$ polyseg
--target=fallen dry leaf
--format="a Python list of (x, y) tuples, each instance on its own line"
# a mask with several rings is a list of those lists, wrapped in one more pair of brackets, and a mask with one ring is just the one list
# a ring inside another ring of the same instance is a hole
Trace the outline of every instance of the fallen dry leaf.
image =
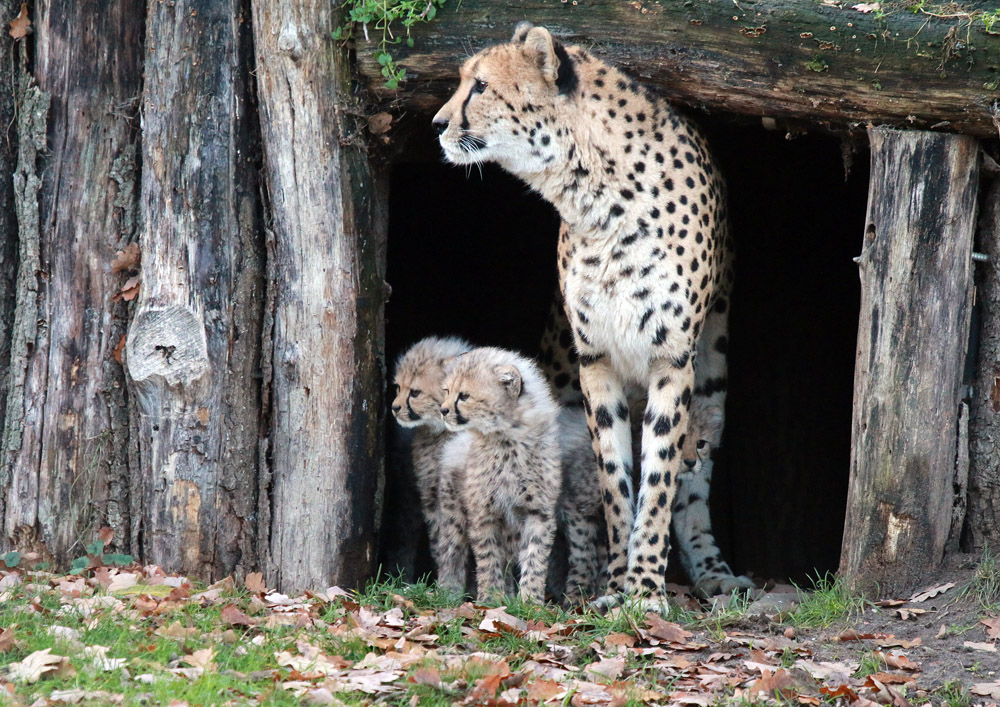
[(433, 667), (424, 667), (416, 670), (410, 678), (411, 681), (417, 684), (428, 685), (438, 688), (442, 687), (442, 682), (439, 670)]
[(138, 574), (134, 573), (116, 573), (111, 579), (111, 581), (107, 588), (108, 593), (114, 593), (136, 586), (138, 579)]
[(11, 626), (0, 632), (0, 653), (8, 652), (12, 650), (14, 646), (14, 632), (15, 626)]
[(114, 536), (114, 530), (110, 527), (103, 527), (98, 531), (97, 536), (100, 541), (107, 545), (112, 541)]
[(267, 588), (263, 580), (263, 575), (259, 572), (253, 572), (246, 575), (244, 579), (244, 585), (248, 591), (256, 593), (267, 593)]
[(930, 587), (915, 593), (908, 600), (909, 603), (920, 603), (943, 593), (956, 586), (955, 582), (949, 582)]
[(896, 608), (895, 613), (903, 620), (907, 620), (921, 615), (927, 613), (927, 610), (915, 608)]
[(992, 617), (990, 618), (982, 619), (980, 623), (986, 626), (986, 630), (988, 637), (995, 639), (1000, 639), (1000, 617)]
[(873, 3), (860, 3), (852, 6), (853, 9), (862, 13), (869, 13), (873, 11), (877, 11), (881, 9), (880, 3), (877, 2)]
[(646, 615), (649, 636), (671, 643), (683, 644), (694, 634), (683, 629), (676, 623), (665, 621), (657, 614), (651, 612)]
[(11, 663), (7, 668), (8, 677), (13, 681), (32, 684), (38, 681), (44, 674), (55, 671), (59, 668), (61, 663), (66, 660), (64, 656), (52, 654), (50, 648), (31, 653), (21, 661)]
[(194, 668), (199, 668), (207, 672), (214, 669), (214, 648), (205, 648), (193, 652), (192, 654), (182, 657), (181, 661)]
[(129, 243), (123, 250), (118, 250), (111, 263), (111, 272), (116, 273), (125, 270), (132, 270), (140, 263), (141, 257), (141, 251), (138, 243)]
[(619, 678), (624, 670), (625, 666), (625, 660), (621, 658), (606, 658), (599, 661), (591, 663), (584, 668), (585, 672), (595, 674), (608, 679), (615, 680)]
[(518, 633), (523, 633), (527, 631), (528, 627), (526, 622), (511, 615), (505, 611), (505, 607), (499, 607), (495, 609), (488, 609), (479, 625), (479, 630), (494, 633), (499, 633), (502, 631)]
[(996, 644), (992, 643), (965, 641), (962, 645), (973, 650), (986, 652), (997, 653), (997, 649)]
[(994, 699), (1000, 699), (1000, 681), (988, 683), (979, 683), (973, 684), (970, 688), (970, 692), (976, 695), (990, 697)]
[(120, 297), (126, 301), (131, 301), (138, 295), (141, 278), (141, 276), (137, 275), (128, 279), (121, 288)]
[(14, 40), (21, 39), (31, 32), (31, 21), (28, 15), (27, 2), (22, 2), (19, 15), (9, 23), (10, 27), (9, 34)]
[(880, 657), (890, 668), (901, 669), (911, 671), (919, 671), (920, 669), (918, 665), (910, 660), (904, 655), (900, 653), (892, 651), (885, 653), (877, 650), (876, 656)]
[(244, 613), (234, 604), (227, 604), (221, 611), (221, 618), (223, 622), (230, 625), (253, 626), (258, 622)]
[(876, 683), (889, 684), (903, 684), (916, 681), (915, 676), (896, 673), (877, 672), (868, 676), (865, 685), (868, 687), (879, 687)]
[(374, 135), (380, 135), (388, 132), (391, 128), (393, 118), (388, 112), (379, 112), (367, 118), (368, 125), (370, 132)]

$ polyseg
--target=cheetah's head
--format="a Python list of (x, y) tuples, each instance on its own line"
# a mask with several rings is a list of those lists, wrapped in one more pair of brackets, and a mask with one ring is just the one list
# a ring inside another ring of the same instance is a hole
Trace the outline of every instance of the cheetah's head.
[(443, 398), (441, 390), (445, 376), (447, 364), (455, 356), (469, 350), (471, 346), (461, 339), (429, 337), (416, 343), (397, 360), (394, 382), (396, 393), (390, 409), (399, 424), (404, 427), (415, 427), (427, 425), (434, 427), (441, 427), (440, 409)]
[(473, 428), (486, 434), (506, 425), (505, 421), (510, 419), (521, 395), (523, 380), (517, 366), (506, 364), (497, 365), (481, 352), (475, 351), (457, 359), (449, 369), (443, 385), (443, 401), (439, 412), (449, 430), (456, 431)]
[(511, 42), (484, 49), (467, 60), (460, 70), (460, 83), (456, 92), (433, 118), (446, 159), (455, 164), (477, 164), (492, 160), (515, 174), (537, 173), (556, 160), (555, 127), (545, 121), (574, 93), (578, 83), (576, 70), (564, 47), (544, 28), (522, 22), (516, 26)]

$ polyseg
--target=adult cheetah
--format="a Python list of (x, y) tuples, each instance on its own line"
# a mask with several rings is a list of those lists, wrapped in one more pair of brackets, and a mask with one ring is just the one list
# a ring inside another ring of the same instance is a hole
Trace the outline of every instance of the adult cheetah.
[[(650, 607), (663, 609), (671, 511), (687, 428), (726, 381), (696, 371), (695, 360), (708, 361), (718, 351), (727, 300), (717, 294), (732, 279), (724, 184), (698, 128), (662, 99), (579, 47), (563, 47), (545, 28), (520, 23), (511, 42), (479, 51), (461, 67), (459, 88), (433, 119), (446, 159), (459, 165), (493, 161), (525, 181), (556, 207), (566, 225), (559, 244), (560, 283), (579, 356), (581, 384), (598, 462), (609, 535), (609, 595), (603, 604), (612, 605), (621, 592), (641, 593)], [(636, 504), (633, 495), (631, 437), (626, 390), (627, 385), (641, 385), (648, 399), (643, 420), (640, 487)]]

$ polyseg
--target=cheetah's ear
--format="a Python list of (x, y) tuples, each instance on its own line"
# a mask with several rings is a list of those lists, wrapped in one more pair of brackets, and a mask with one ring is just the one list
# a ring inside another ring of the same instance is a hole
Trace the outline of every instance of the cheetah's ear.
[(537, 59), (539, 67), (544, 75), (555, 84), (558, 76), (560, 62), (556, 52), (555, 43), (549, 31), (542, 27), (531, 27), (526, 34), (524, 43), (527, 48), (537, 53)]
[(522, 380), (519, 372), (516, 367), (509, 365), (496, 366), (494, 370), (498, 377), (499, 382), (503, 385), (512, 398), (516, 398), (520, 396), (522, 385)]
[(533, 24), (528, 21), (521, 21), (515, 26), (512, 38), (512, 43), (524, 43), (526, 37), (529, 31), (533, 28)]
[(458, 356), (449, 356), (451, 357), (446, 357), (439, 360), (439, 365), (446, 373), (453, 366), (458, 359)]

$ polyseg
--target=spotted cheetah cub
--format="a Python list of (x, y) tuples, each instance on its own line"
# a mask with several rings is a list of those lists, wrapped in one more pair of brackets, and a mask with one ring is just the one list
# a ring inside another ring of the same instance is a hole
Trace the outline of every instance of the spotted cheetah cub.
[[(520, 568), (520, 597), (538, 603), (544, 599), (546, 572), (556, 527), (556, 511), (561, 489), (558, 407), (547, 382), (537, 365), (519, 354), (496, 348), (479, 348), (457, 358), (449, 368), (444, 384), (444, 401), (439, 411), (449, 431), (471, 431), (467, 453), (463, 497), (468, 519), (468, 534), (476, 565), (478, 598), (484, 600), (504, 592), (504, 566), (516, 560)], [(513, 537), (515, 548), (510, 547), (505, 537)], [(516, 547), (517, 557), (510, 557)]]
[(402, 427), (415, 428), (411, 446), (412, 462), (417, 484), (421, 510), (428, 528), (432, 554), (439, 571), (439, 581), (450, 588), (458, 589), (464, 587), (464, 569), (459, 579), (442, 573), (441, 550), (439, 546), (440, 504), (439, 498), (440, 464), (443, 447), (451, 436), (439, 414), (443, 396), (441, 390), (445, 375), (444, 362), (473, 348), (468, 342), (458, 338), (428, 337), (417, 342), (399, 357), (396, 364), (395, 380), (396, 394), (391, 407), (393, 415)]

